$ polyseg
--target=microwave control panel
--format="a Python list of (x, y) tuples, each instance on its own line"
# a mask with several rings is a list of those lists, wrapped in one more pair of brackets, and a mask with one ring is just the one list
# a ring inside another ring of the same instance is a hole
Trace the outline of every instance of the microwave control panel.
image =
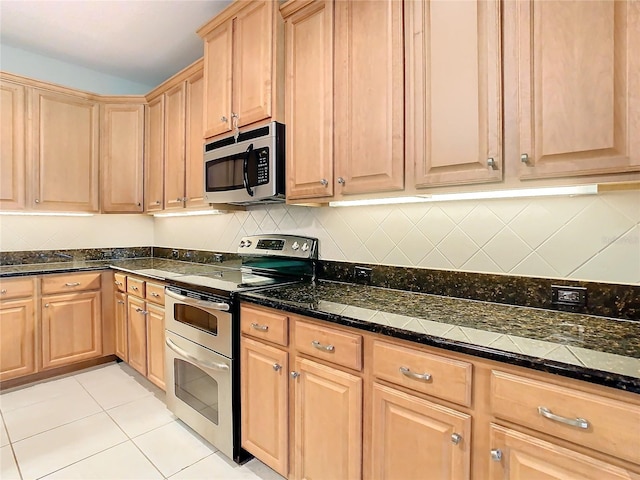
[(257, 185), (263, 185), (269, 183), (269, 151), (268, 147), (264, 147), (256, 150), (257, 162)]

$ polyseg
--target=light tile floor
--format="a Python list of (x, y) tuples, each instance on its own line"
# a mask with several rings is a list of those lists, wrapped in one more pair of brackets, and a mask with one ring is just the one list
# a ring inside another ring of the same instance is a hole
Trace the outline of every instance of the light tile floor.
[(241, 467), (228, 459), (169, 412), (164, 403), (164, 393), (124, 363), (112, 363), (68, 376), (11, 390), (0, 394), (0, 480), (27, 480), (43, 478), (64, 480), (79, 479), (140, 480), (145, 479), (202, 480), (282, 480), (284, 479), (255, 458)]

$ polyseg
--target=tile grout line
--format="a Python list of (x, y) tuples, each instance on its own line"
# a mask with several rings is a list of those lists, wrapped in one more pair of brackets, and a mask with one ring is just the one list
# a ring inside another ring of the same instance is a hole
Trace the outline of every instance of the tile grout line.
[(4, 417), (1, 411), (0, 412), (0, 422), (2, 422), (2, 426), (4, 429), (7, 436), (8, 442), (8, 446), (10, 447), (16, 469), (21, 480), (24, 478), (21, 471), (13, 446), (10, 435), (5, 422)]

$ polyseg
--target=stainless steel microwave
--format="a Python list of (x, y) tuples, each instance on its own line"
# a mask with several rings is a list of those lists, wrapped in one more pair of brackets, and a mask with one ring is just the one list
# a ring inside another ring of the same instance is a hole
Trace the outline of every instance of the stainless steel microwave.
[(210, 203), (224, 203), (240, 205), (246, 205), (284, 202), (285, 196), (285, 126), (277, 122), (272, 122), (265, 126), (241, 132), (237, 136), (233, 135), (207, 143), (204, 148), (204, 188), (206, 201)]

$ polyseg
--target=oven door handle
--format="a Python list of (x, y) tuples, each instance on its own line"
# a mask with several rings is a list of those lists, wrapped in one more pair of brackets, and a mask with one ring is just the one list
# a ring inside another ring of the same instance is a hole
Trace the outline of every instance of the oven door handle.
[(183, 302), (190, 305), (194, 305), (221, 311), (229, 311), (230, 307), (228, 303), (220, 302), (212, 302), (201, 300), (194, 299), (192, 298), (177, 294), (169, 290), (165, 290), (165, 294), (170, 297)]
[(253, 144), (250, 144), (244, 154), (243, 163), (243, 183), (245, 188), (247, 192), (250, 196), (254, 196), (254, 193), (249, 184), (248, 167), (249, 157), (253, 149)]
[(176, 353), (200, 366), (210, 369), (220, 371), (229, 371), (229, 366), (225, 364), (214, 363), (201, 360), (194, 356), (190, 354), (178, 346), (170, 339), (166, 338), (165, 342), (168, 347)]

